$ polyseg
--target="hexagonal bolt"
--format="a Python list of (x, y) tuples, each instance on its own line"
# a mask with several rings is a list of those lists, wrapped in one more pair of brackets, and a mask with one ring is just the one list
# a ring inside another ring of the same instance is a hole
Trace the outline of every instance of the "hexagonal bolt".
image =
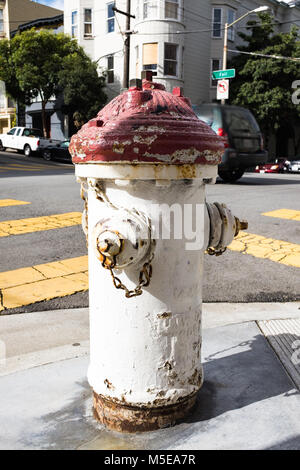
[(118, 234), (112, 231), (103, 231), (99, 236), (97, 240), (97, 246), (100, 253), (106, 256), (112, 257), (118, 255), (120, 252), (122, 248), (122, 241)]

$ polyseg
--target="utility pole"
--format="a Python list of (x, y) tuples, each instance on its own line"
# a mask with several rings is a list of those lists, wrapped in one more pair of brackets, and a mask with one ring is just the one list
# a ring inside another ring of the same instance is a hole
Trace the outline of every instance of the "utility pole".
[(125, 41), (124, 45), (125, 49), (124, 54), (124, 62), (123, 83), (123, 88), (128, 88), (129, 86), (129, 79), (130, 57), (130, 23), (131, 17), (130, 19), (131, 5), (131, 0), (127, 0), (126, 7), (126, 26)]
[(130, 30), (131, 20), (131, 18), (135, 18), (135, 15), (131, 15), (131, 0), (126, 0), (126, 10), (125, 12), (113, 7), (113, 11), (117, 13), (119, 13), (125, 16), (126, 16), (126, 28), (125, 32), (124, 53), (124, 61), (123, 84), (123, 88), (125, 89), (129, 87), (129, 79), (130, 57), (130, 37), (132, 33)]

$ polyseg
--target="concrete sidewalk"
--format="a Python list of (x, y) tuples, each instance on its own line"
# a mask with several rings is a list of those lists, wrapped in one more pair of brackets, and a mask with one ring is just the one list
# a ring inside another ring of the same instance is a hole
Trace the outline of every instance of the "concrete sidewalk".
[(92, 417), (91, 392), (86, 377), (88, 362), (88, 309), (67, 310), (7, 316), (0, 316), (0, 347), (6, 348), (6, 361), (0, 359), (0, 449), (173, 449), (183, 450), (208, 449), (300, 449), (300, 396), (298, 388), (300, 383), (300, 302), (286, 304), (204, 304), (203, 309), (203, 357), (205, 381), (199, 394), (196, 408), (191, 416), (175, 427), (145, 434), (129, 435), (109, 432), (96, 423)]

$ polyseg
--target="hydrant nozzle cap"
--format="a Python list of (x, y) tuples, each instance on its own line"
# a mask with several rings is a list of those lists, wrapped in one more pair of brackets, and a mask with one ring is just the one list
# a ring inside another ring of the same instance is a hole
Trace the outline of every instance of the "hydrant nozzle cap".
[(100, 253), (105, 255), (108, 256), (115, 256), (119, 254), (121, 250), (122, 244), (122, 243), (121, 239), (117, 233), (110, 231), (104, 231), (99, 235), (98, 240), (98, 249)]

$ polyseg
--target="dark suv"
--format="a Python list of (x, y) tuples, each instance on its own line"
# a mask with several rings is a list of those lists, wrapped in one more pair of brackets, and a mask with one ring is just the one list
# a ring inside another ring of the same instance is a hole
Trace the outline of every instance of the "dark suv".
[(233, 182), (241, 178), (247, 168), (255, 167), (266, 163), (268, 159), (268, 152), (264, 150), (262, 134), (254, 117), (250, 111), (241, 107), (228, 105), (208, 104), (202, 104), (193, 106), (194, 111), (198, 117), (209, 125), (218, 135), (223, 137), (224, 141), (225, 149), (218, 171), (219, 176), (226, 182)]

